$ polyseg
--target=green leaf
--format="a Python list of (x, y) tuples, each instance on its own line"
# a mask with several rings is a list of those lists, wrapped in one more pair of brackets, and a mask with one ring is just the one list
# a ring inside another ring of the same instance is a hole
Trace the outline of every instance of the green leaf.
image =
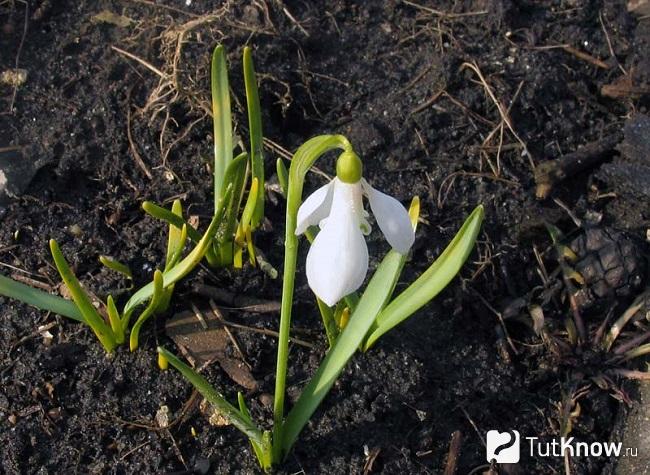
[(260, 192), (263, 193), (263, 191), (259, 187), (259, 182), (257, 177), (253, 177), (249, 191), (249, 196), (247, 200), (246, 204), (242, 212), (240, 221), (244, 230), (248, 225), (253, 229), (256, 227), (251, 223), (253, 222), (256, 208), (257, 196)]
[[(257, 458), (261, 468), (266, 469), (270, 468), (270, 461), (264, 452), (262, 446), (252, 440), (250, 440), (252, 447)], [(244, 397), (242, 393), (238, 391), (238, 403), (241, 414), (250, 424), (253, 424), (251, 416), (249, 411), (246, 405)]]
[(224, 225), (219, 231), (217, 240), (225, 239), (227, 240), (233, 237), (236, 230), (238, 214), (239, 209), (244, 190), (244, 185), (246, 180), (247, 162), (248, 153), (244, 152), (236, 157), (231, 163), (226, 172), (225, 179), (225, 183), (232, 186), (232, 193), (229, 200), (225, 201), (225, 206)]
[[(146, 200), (142, 205), (143, 210), (148, 214), (155, 218), (163, 220), (175, 226), (176, 228), (181, 229), (185, 224), (187, 227), (187, 233), (189, 238), (193, 243), (197, 243), (200, 241), (201, 237), (200, 233), (192, 226), (188, 224), (185, 220), (174, 214), (170, 211)], [(217, 266), (217, 260), (213, 249), (210, 247), (206, 253), (206, 259), (211, 266)]]
[(554, 245), (559, 245), (561, 240), (563, 236), (563, 234), (560, 229), (552, 224), (544, 222), (545, 225)]
[(161, 299), (163, 296), (163, 275), (157, 268), (154, 273), (153, 286), (153, 292), (151, 300), (143, 312), (142, 312), (131, 330), (130, 337), (130, 351), (135, 351), (139, 344), (139, 333), (143, 324), (156, 310), (159, 307)]
[(337, 323), (335, 319), (335, 314), (331, 307), (330, 307), (317, 297), (316, 298), (317, 304), (323, 323), (330, 348), (332, 347), (337, 338), (339, 333)]
[(261, 451), (263, 455), (263, 458), (261, 462), (262, 468), (266, 471), (264, 472), (269, 472), (272, 466), (273, 461), (272, 456), (272, 434), (270, 430), (265, 430), (262, 435), (262, 440)]
[(310, 381), (304, 389), (295, 405), (289, 413), (283, 426), (281, 445), (282, 452), (286, 455), (296, 440), (300, 432), (327, 394), (345, 366), (360, 345), (376, 317), (391, 295), (399, 270), (404, 264), (406, 257), (394, 251), (390, 251), (377, 268), (348, 323)]
[[(164, 270), (167, 271), (175, 266), (181, 258), (187, 239), (188, 229), (188, 225), (184, 224), (181, 229), (170, 223), (168, 233), (168, 241), (165, 264)], [(157, 312), (165, 312), (169, 306), (174, 290), (175, 285), (173, 284), (164, 289), (164, 290), (158, 306), (155, 310)], [(183, 218), (182, 207), (180, 200), (175, 200), (172, 206), (172, 213), (182, 219)]]
[(286, 199), (288, 188), (288, 171), (282, 159), (283, 158), (278, 158), (276, 162), (276, 169), (279, 183), (282, 193)]
[[(264, 165), (262, 124), (258, 89), (255, 71), (253, 63), (251, 49), (245, 46), (243, 56), (243, 65), (247, 104), (250, 139), (250, 157), (252, 174), (252, 178), (257, 179), (260, 192), (255, 197), (255, 204), (251, 222), (251, 229), (256, 229), (262, 221), (264, 214)], [(248, 222), (241, 220), (246, 224)]]
[(130, 269), (127, 265), (120, 262), (108, 256), (100, 255), (99, 258), (100, 263), (106, 267), (125, 276), (130, 280), (134, 279), (133, 278), (132, 273)]
[(226, 171), (232, 160), (233, 153), (231, 111), (229, 87), (225, 51), (223, 45), (218, 45), (213, 52), (211, 66), (211, 85), (213, 118), (214, 140), (214, 201), (216, 214), (218, 200), (222, 197), (228, 182), (224, 180)]
[(236, 157), (229, 166), (226, 172), (224, 184), (225, 183), (232, 187), (232, 192), (229, 199), (224, 202), (225, 213), (222, 224), (219, 228), (215, 239), (216, 253), (220, 258), (220, 265), (229, 265), (232, 263), (233, 241), (237, 227), (239, 210), (246, 180), (248, 154), (244, 152)]
[[(185, 223), (180, 228), (170, 223), (168, 233), (168, 242), (166, 256), (165, 270), (167, 270), (175, 265), (174, 261), (175, 255), (177, 259), (184, 247), (188, 231), (187, 226)], [(183, 214), (181, 200), (175, 200), (172, 205), (172, 213), (183, 221)], [(183, 228), (185, 228), (185, 238), (183, 238)]]
[(122, 325), (118, 310), (111, 295), (108, 295), (107, 300), (106, 307), (110, 325), (112, 330), (115, 335), (116, 343), (120, 344), (124, 343), (125, 337), (125, 329)]
[[(222, 203), (228, 200), (232, 193), (232, 186), (228, 185), (224, 197), (220, 200), (217, 213), (211, 221), (207, 230), (194, 249), (181, 261), (171, 269), (163, 273), (163, 287), (166, 288), (175, 283), (184, 277), (193, 269), (198, 265), (210, 246), (224, 215), (225, 208)], [(155, 283), (151, 282), (133, 294), (125, 306), (122, 319), (127, 321), (137, 306), (150, 299), (153, 293)]]
[(469, 216), (455, 237), (443, 252), (436, 260), (418, 279), (387, 305), (377, 318), (374, 329), (368, 337), (364, 345), (364, 351), (368, 350), (382, 335), (403, 321), (435, 297), (458, 273), (473, 249), (484, 217), (484, 210), (481, 204)]
[(204, 398), (236, 427), (250, 439), (260, 446), (264, 446), (263, 436), (262, 431), (255, 425), (235, 407), (231, 404), (207, 382), (205, 378), (196, 372), (173, 354), (162, 347), (158, 347), (158, 353), (163, 355), (171, 365), (177, 369), (201, 394)]
[(240, 411), (243, 417), (245, 417), (249, 422), (253, 422), (249, 411), (245, 401), (244, 395), (240, 392), (238, 392), (238, 403)]
[(82, 288), (78, 280), (68, 265), (55, 240), (51, 238), (50, 243), (50, 249), (57, 269), (62, 279), (69, 290), (74, 302), (82, 315), (85, 323), (91, 328), (107, 352), (112, 352), (116, 345), (115, 335), (95, 308), (90, 298)]
[(43, 310), (52, 312), (80, 322), (85, 323), (83, 316), (75, 304), (71, 301), (48, 293), (42, 290), (34, 288), (0, 274), (0, 295), (15, 299)]
[[(417, 228), (420, 211), (420, 200), (418, 196), (414, 196), (409, 207), (408, 212), (409, 218), (415, 234)], [(359, 299), (357, 295), (353, 294), (346, 297), (346, 302), (353, 310), (358, 303)], [(368, 335), (373, 333), (377, 328), (377, 318), (369, 330)], [(395, 274), (394, 278), (395, 286), (399, 278), (399, 274)], [(401, 275), (402, 268), (397, 270)], [(393, 295), (394, 287), (389, 294)], [(355, 296), (357, 300), (353, 300)], [(379, 315), (381, 315), (380, 311)]]
[[(169, 307), (174, 290), (176, 284), (172, 284), (164, 289), (162, 298), (160, 300), (158, 308), (156, 310), (157, 313), (165, 312)], [(184, 244), (181, 244), (171, 256), (165, 264), (165, 271), (171, 270), (180, 260), (184, 248)], [(181, 243), (185, 243), (187, 239), (187, 227), (185, 224), (181, 231), (179, 241)]]
[(184, 245), (187, 240), (188, 229), (188, 225), (184, 225), (181, 230), (180, 235), (178, 239), (178, 246), (165, 262), (165, 270), (169, 270), (175, 266), (179, 262), (182, 255), (184, 249)]
[(142, 207), (145, 212), (154, 218), (162, 220), (174, 226), (176, 229), (181, 230), (183, 226), (187, 226), (187, 232), (188, 236), (192, 242), (197, 243), (200, 241), (201, 237), (200, 233), (192, 226), (187, 223), (182, 217), (175, 214), (171, 211), (165, 208), (159, 206), (149, 201), (142, 202)]

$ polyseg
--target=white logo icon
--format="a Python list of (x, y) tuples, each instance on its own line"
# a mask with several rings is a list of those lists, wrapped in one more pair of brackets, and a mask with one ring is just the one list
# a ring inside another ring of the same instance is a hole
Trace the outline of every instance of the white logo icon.
[(493, 459), (497, 463), (518, 463), (520, 459), (520, 435), (518, 431), (514, 430), (510, 430), (502, 433), (496, 430), (490, 430), (487, 434), (487, 445), (486, 450), (487, 454), (486, 458), (488, 463), (492, 463)]

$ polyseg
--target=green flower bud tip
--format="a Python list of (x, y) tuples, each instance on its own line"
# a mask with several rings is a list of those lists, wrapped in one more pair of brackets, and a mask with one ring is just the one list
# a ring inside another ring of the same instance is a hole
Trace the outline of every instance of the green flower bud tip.
[(341, 154), (337, 160), (336, 171), (337, 176), (342, 182), (352, 184), (358, 183), (361, 179), (363, 166), (360, 158), (352, 151), (346, 151)]

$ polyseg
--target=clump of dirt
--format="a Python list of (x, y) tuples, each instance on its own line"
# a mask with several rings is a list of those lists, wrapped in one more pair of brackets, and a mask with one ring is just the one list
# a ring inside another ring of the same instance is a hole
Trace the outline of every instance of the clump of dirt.
[[(59, 281), (46, 248), (47, 238), (56, 238), (85, 285), (102, 298), (110, 291), (125, 300), (128, 284), (98, 264), (98, 254), (108, 254), (131, 265), (137, 285), (148, 281), (165, 254), (165, 226), (146, 216), (139, 207), (144, 199), (166, 204), (178, 197), (204, 227), (211, 212), (211, 179), (205, 163), (212, 155), (208, 65), (212, 49), (218, 41), (228, 47), (237, 135), (246, 136), (241, 54), (244, 44), (252, 45), (259, 77), (269, 178), (277, 157), (287, 158), (307, 137), (340, 132), (349, 138), (363, 158), (368, 181), (406, 203), (415, 193), (422, 198), (423, 219), (400, 288), (415, 277), (439, 254), (471, 210), (480, 202), (486, 206), (486, 221), (476, 251), (457, 279), (431, 304), (386, 337), (368, 354), (355, 356), (280, 470), (313, 473), (430, 473), (444, 470), (452, 432), (463, 433), (457, 471), (464, 474), (485, 464), (484, 433), (490, 429), (512, 429), (546, 440), (559, 435), (563, 400), (572, 383), (529, 327), (508, 323), (506, 336), (498, 315), (511, 301), (544, 284), (536, 254), (551, 252), (544, 221), (568, 230), (572, 224), (557, 200), (577, 215), (601, 214), (601, 224), (644, 240), (650, 217), (639, 201), (618, 193), (592, 167), (555, 185), (548, 200), (535, 199), (534, 167), (621, 129), (630, 111), (647, 112), (648, 95), (637, 89), (647, 83), (644, 54), (648, 24), (627, 12), (623, 2), (525, 2), (495, 1), (437, 2), (434, 8), (414, 2), (193, 2), (189, 3), (136, 1), (64, 2), (0, 2), (2, 70), (25, 68), (28, 77), (22, 85), (2, 84), (0, 153), (19, 151), (38, 171), (25, 190), (1, 209), (0, 260), (5, 274), (22, 275), (56, 289)], [(170, 314), (145, 326), (137, 353), (122, 348), (109, 360), (87, 328), (6, 299), (0, 299), (0, 454), (6, 473), (87, 471), (100, 473), (255, 472), (256, 466), (245, 439), (232, 427), (213, 427), (200, 411), (190, 386), (176, 371), (159, 372), (155, 356), (156, 344), (174, 345), (164, 334), (164, 320), (206, 300), (192, 292), (192, 283), (206, 283), (237, 294), (279, 300), (282, 283), (253, 267), (242, 271), (201, 269), (179, 286)], [(288, 394), (293, 401), (324, 355), (326, 345), (302, 268), (297, 279), (295, 324), (310, 347), (292, 345)], [(270, 424), (269, 394), (273, 391), (275, 339), (269, 334), (235, 331), (258, 388), (247, 393), (254, 419)], [(587, 442), (618, 438), (611, 425), (625, 407), (602, 392), (592, 390), (581, 399), (581, 414), (573, 423), (572, 435)], [(280, 198), (267, 206), (267, 222), (255, 241), (270, 263), (281, 270), (284, 203)], [(275, 331), (277, 317), (233, 309), (226, 317), (236, 323)], [(202, 373), (232, 401), (240, 389), (217, 364)], [(573, 473), (611, 473), (615, 459), (571, 459)], [(564, 470), (564, 458), (521, 459), (523, 474)], [(368, 238), (373, 267), (388, 247), (378, 232)], [(155, 420), (162, 406), (168, 406), (171, 422), (165, 427)], [(306, 190), (323, 184), (322, 176), (310, 173)], [(331, 175), (332, 159), (316, 164)], [(617, 80), (616, 95), (601, 92)], [(631, 391), (631, 383), (620, 380), (622, 391)], [(230, 347), (230, 358), (242, 357)]]

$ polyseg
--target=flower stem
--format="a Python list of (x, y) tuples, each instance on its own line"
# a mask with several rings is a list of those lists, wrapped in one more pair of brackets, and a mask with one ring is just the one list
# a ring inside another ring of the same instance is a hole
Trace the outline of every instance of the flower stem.
[(317, 304), (320, 312), (328, 341), (330, 349), (334, 344), (339, 333), (339, 328), (336, 321), (335, 322), (334, 313), (331, 308), (317, 297), (316, 298)]
[(283, 457), (282, 448), (282, 432), (284, 421), (284, 407), (290, 330), (298, 246), (298, 239), (295, 233), (298, 209), (300, 205), (305, 175), (314, 162), (323, 154), (333, 149), (353, 150), (347, 139), (340, 135), (327, 135), (315, 137), (307, 141), (296, 151), (290, 166), (287, 199), (284, 270), (281, 313), (278, 342), (274, 404), (273, 450), (273, 463), (279, 463)]

